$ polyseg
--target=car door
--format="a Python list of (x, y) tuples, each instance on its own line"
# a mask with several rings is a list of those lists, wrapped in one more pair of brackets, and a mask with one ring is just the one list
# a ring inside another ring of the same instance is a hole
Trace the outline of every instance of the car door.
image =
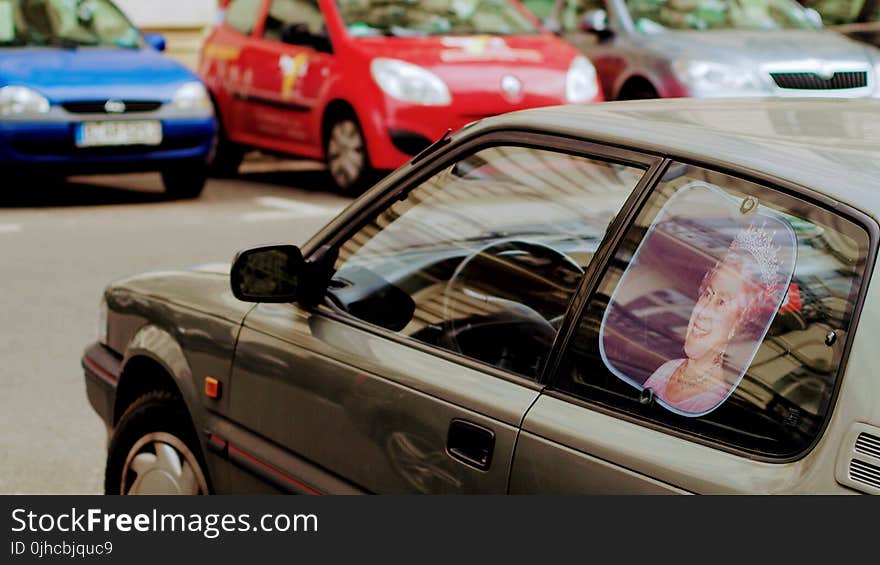
[(619, 494), (691, 492), (700, 493), (841, 492), (835, 476), (839, 453), (849, 453), (836, 441), (822, 441), (822, 435), (843, 438), (852, 423), (845, 414), (837, 419), (836, 429), (826, 430), (839, 386), (871, 254), (867, 219), (837, 203), (827, 207), (795, 192), (695, 165), (672, 163), (629, 226), (619, 234), (595, 285), (586, 291), (583, 310), (551, 383), (525, 417), (511, 476), (511, 492)]
[(251, 115), (254, 109), (250, 98), (254, 85), (255, 43), (259, 40), (253, 36), (265, 14), (266, 0), (232, 0), (224, 13), (223, 21), (214, 31), (202, 50), (202, 63), (200, 71), (217, 100), (224, 127), (231, 138), (239, 142), (248, 143), (252, 141)]
[(333, 59), (324, 19), (316, 0), (270, 0), (260, 40), (255, 41), (250, 66), (253, 76), (253, 85), (250, 95), (252, 133), (260, 138), (261, 145), (282, 150), (285, 142), (318, 145), (322, 142), (315, 127), (309, 127), (320, 109), (319, 100), (324, 88), (330, 79)]
[(230, 415), (237, 428), (228, 430), (230, 453), (242, 453), (291, 480), (292, 490), (330, 491), (340, 481), (368, 492), (505, 493), (521, 419), (541, 391), (540, 376), (574, 293), (608, 226), (653, 160), (637, 156), (622, 159), (573, 153), (581, 147), (569, 141), (539, 138), (540, 144), (558, 143), (564, 150), (523, 144), (530, 134), (520, 133), (451, 157), (427, 178), (375, 207), (353, 212), (325, 242), (339, 252), (326, 303), (311, 311), (291, 304), (258, 304), (247, 317), (240, 332), (231, 380)]

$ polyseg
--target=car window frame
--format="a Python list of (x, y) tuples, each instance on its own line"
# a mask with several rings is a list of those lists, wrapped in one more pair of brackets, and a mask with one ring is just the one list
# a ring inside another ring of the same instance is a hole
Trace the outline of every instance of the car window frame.
[[(565, 326), (561, 327), (557, 340), (563, 339), (558, 352), (548, 360), (545, 372), (549, 372), (544, 393), (550, 397), (649, 429), (745, 458), (768, 463), (783, 464), (799, 461), (808, 455), (821, 441), (834, 415), (840, 391), (844, 382), (850, 353), (858, 331), (861, 314), (877, 261), (880, 225), (864, 212), (803, 185), (749, 169), (738, 169), (710, 159), (700, 159), (666, 152), (658, 175), (649, 186), (644, 187), (637, 203), (614, 233), (613, 243), (608, 245), (603, 241), (603, 255), (594, 257), (594, 267), (584, 277), (583, 284), (574, 297), (566, 321), (572, 324), (566, 335), (561, 334)], [(737, 178), (801, 201), (807, 205), (816, 206), (831, 214), (847, 219), (867, 232), (868, 246), (862, 283), (853, 306), (849, 329), (842, 347), (840, 362), (836, 372), (828, 410), (812, 441), (800, 452), (787, 456), (772, 456), (752, 451), (646, 419), (634, 414), (574, 395), (555, 387), (565, 376), (560, 370), (560, 364), (575, 336), (586, 307), (594, 297), (613, 257), (669, 167), (673, 163), (701, 168)]]
[[(607, 243), (621, 226), (620, 221), (628, 209), (660, 173), (664, 161), (661, 156), (644, 151), (631, 149), (604, 142), (594, 142), (560, 134), (522, 129), (500, 128), (482, 132), (459, 143), (452, 143), (435, 153), (424, 157), (415, 173), (406, 174), (401, 177), (394, 175), (370, 191), (372, 196), (348, 208), (304, 246), (303, 253), (307, 259), (324, 246), (339, 247), (394, 202), (401, 199), (435, 175), (467, 156), (482, 150), (501, 145), (530, 147), (642, 168), (645, 172), (625, 200), (621, 209), (609, 224), (604, 237), (568, 303), (563, 321), (548, 354), (548, 360), (538, 379), (532, 379), (415, 339), (364, 321), (330, 306), (325, 302), (314, 307), (312, 311), (334, 320), (417, 350), (440, 357), (465, 367), (540, 391), (546, 386), (549, 368), (558, 365), (557, 357), (562, 351), (563, 329), (568, 326), (583, 285), (599, 264), (597, 257), (608, 247)], [(413, 165), (406, 165), (398, 171), (406, 169)]]

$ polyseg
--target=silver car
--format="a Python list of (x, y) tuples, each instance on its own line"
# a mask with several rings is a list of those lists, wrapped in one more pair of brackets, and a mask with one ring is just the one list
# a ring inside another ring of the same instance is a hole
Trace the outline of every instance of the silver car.
[(821, 28), (821, 19), (815, 11), (804, 8), (790, 0), (555, 0), (532, 0), (526, 5), (545, 21), (546, 27), (557, 32), (591, 58), (598, 71), (607, 99), (631, 99), (665, 97), (826, 96), (853, 98), (880, 96), (878, 81), (880, 50)]
[(102, 333), (82, 357), (88, 398), (111, 432), (105, 475), (107, 493), (610, 493), (880, 493), (880, 381), (877, 377), (880, 293), (875, 267), (880, 229), (880, 101), (750, 99), (644, 101), (544, 108), (485, 119), (446, 138), (378, 184), (300, 248), (289, 244), (247, 249), (229, 264), (143, 274), (113, 283), (104, 293)]

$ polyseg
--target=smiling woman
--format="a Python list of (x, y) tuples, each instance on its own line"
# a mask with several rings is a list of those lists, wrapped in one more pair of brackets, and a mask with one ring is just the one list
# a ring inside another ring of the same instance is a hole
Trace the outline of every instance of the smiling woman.
[[(758, 205), (754, 198), (735, 199), (714, 185), (695, 181), (680, 188), (665, 205), (642, 242), (611, 300), (600, 329), (601, 359), (616, 376), (646, 392), (650, 389), (662, 406), (686, 416), (702, 415), (716, 408), (735, 388), (754, 356), (782, 300), (794, 269), (796, 244), (793, 229), (783, 217)], [(657, 257), (674, 257), (681, 261), (657, 261)], [(664, 280), (660, 287), (646, 281)]]

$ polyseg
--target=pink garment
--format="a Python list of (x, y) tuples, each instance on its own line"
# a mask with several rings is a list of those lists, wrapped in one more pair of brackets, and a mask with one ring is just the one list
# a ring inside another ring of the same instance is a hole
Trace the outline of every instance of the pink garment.
[(685, 359), (669, 360), (657, 369), (642, 386), (653, 389), (654, 394), (670, 407), (685, 413), (700, 414), (715, 408), (725, 397), (730, 390), (728, 386), (718, 385), (700, 394), (674, 402), (668, 400), (666, 396), (666, 389), (668, 382), (678, 367), (684, 363)]

